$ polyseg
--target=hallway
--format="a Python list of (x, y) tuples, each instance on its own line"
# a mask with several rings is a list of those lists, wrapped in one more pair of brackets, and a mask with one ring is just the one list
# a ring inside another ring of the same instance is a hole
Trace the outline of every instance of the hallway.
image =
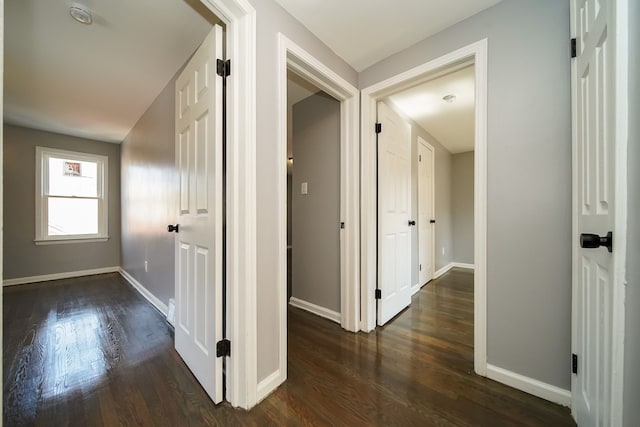
[(413, 297), (412, 305), (388, 325), (368, 335), (343, 332), (337, 324), (296, 309), (289, 310), (289, 380), (273, 394), (249, 412), (233, 409), (227, 405), (213, 406), (173, 349), (173, 332), (161, 315), (116, 273), (4, 289), (4, 424), (14, 426), (32, 425), (81, 426), (146, 425), (150, 426), (203, 425), (452, 425), (574, 425), (567, 409), (472, 374), (473, 311), (472, 272), (455, 269), (425, 287)]

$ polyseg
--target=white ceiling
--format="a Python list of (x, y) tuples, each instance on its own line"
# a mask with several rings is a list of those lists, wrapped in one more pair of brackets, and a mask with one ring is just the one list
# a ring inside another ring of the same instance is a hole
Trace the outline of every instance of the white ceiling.
[(497, 3), (501, 0), (361, 0), (275, 0), (357, 71), (361, 71), (389, 56), (402, 50)]
[(92, 10), (94, 25), (83, 25), (73, 20), (67, 11), (70, 4), (67, 0), (10, 0), (5, 2), (5, 27), (4, 118), (6, 122), (61, 133), (111, 142), (121, 142), (144, 112), (178, 70), (196, 49), (209, 31), (216, 18), (203, 8), (198, 0), (83, 0), (83, 4)]
[[(447, 150), (453, 154), (474, 150), (474, 118), (475, 112), (474, 103), (475, 97), (474, 66), (470, 66), (427, 82), (389, 97), (390, 101), (404, 114), (412, 119), (439, 141)], [(455, 102), (449, 103), (445, 102), (442, 98), (450, 93), (456, 96)]]
[[(196, 0), (82, 0), (93, 11), (94, 25), (86, 26), (75, 22), (68, 14), (69, 0), (9, 0), (5, 5), (4, 120), (9, 123), (109, 142), (121, 142), (162, 89), (197, 47), (217, 19)], [(346, 2), (335, 0), (276, 0), (356, 69), (360, 70), (398, 51), (494, 4), (500, 0), (405, 0), (393, 3), (383, 0), (350, 0)]]

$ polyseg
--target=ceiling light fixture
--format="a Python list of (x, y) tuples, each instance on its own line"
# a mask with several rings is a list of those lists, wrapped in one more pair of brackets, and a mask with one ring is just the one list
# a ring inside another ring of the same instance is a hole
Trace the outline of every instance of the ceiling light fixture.
[(448, 94), (442, 98), (446, 103), (453, 103), (455, 101), (456, 97), (456, 96), (452, 94)]
[(74, 4), (69, 7), (69, 12), (72, 18), (78, 22), (83, 23), (81, 24), (89, 25), (93, 23), (92, 16), (90, 10), (84, 6), (79, 4)]

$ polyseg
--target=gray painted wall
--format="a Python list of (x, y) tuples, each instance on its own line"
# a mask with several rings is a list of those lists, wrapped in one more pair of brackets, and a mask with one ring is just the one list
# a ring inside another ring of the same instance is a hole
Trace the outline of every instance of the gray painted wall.
[(257, 207), (257, 347), (260, 355), (258, 359), (257, 376), (259, 382), (277, 370), (279, 365), (278, 346), (280, 333), (277, 312), (278, 278), (278, 266), (276, 248), (278, 237), (278, 198), (273, 196), (278, 193), (278, 166), (282, 160), (277, 155), (278, 114), (276, 106), (278, 88), (277, 79), (277, 33), (281, 32), (351, 84), (357, 86), (357, 73), (310, 32), (272, 0), (249, 0), (257, 15), (257, 67), (258, 71), (256, 80), (257, 102), (256, 106), (257, 132), (256, 175)]
[(452, 155), (452, 190), (451, 194), (452, 214), (453, 258), (455, 262), (474, 264), (474, 151), (463, 153), (457, 153)]
[[(174, 162), (175, 155), (174, 134), (174, 85), (177, 73), (154, 101), (121, 144), (122, 168), (122, 247), (121, 266), (166, 305), (174, 293), (174, 234), (166, 231), (166, 225), (175, 223), (177, 200), (177, 179)], [(144, 261), (148, 261), (148, 272), (145, 272)]]
[[(3, 249), (4, 279), (18, 278), (118, 266), (120, 257), (120, 145), (69, 136), (5, 124), (4, 129), (4, 228)], [(34, 245), (35, 233), (35, 146), (38, 146), (103, 155), (108, 156), (108, 195), (109, 209), (108, 232), (110, 237), (107, 242), (42, 245), (38, 246)]]
[(638, 119), (640, 115), (640, 83), (638, 77), (640, 73), (640, 2), (629, 1), (629, 21), (630, 25), (629, 42), (629, 116), (630, 121), (628, 153), (628, 219), (627, 262), (626, 316), (625, 329), (625, 358), (624, 403), (623, 425), (627, 427), (637, 426), (640, 420), (640, 405), (638, 405), (638, 396), (640, 396), (640, 367), (638, 363), (640, 359), (640, 334), (637, 329), (640, 324), (640, 259), (640, 225), (637, 220), (640, 216), (640, 123)]
[[(294, 105), (292, 114), (293, 130), (292, 138), (294, 162), (293, 166), (292, 241), (292, 296), (327, 309), (340, 313), (340, 238), (339, 234), (340, 208), (340, 103), (328, 95), (321, 93), (312, 96)], [(307, 182), (308, 194), (304, 195), (300, 192), (302, 182)]]
[[(570, 353), (571, 297), (571, 166), (569, 23), (569, 2), (552, 0), (535, 1), (505, 0), (495, 6), (480, 13), (400, 52), (360, 73), (359, 86), (364, 88), (483, 38), (488, 38), (488, 289), (488, 363), (566, 389), (570, 389), (570, 376), (567, 363)], [(554, 236), (554, 243), (549, 245), (548, 236)]]

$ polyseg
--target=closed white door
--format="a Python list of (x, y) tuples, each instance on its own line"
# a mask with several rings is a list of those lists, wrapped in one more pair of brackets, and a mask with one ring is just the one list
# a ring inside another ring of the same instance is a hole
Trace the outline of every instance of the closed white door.
[(615, 157), (613, 101), (614, 89), (613, 80), (615, 59), (612, 33), (614, 34), (612, 1), (574, 0), (571, 4), (578, 56), (572, 62), (572, 80), (574, 95), (574, 180), (574, 218), (575, 222), (573, 272), (574, 276), (573, 303), (572, 350), (577, 358), (576, 371), (572, 378), (572, 411), (579, 426), (610, 426), (612, 358), (612, 332), (614, 271), (613, 266), (615, 254), (600, 244), (600, 237), (604, 238), (614, 229)]
[(410, 223), (411, 154), (409, 125), (383, 102), (378, 102), (378, 121), (381, 125), (381, 131), (378, 135), (378, 288), (380, 292), (377, 307), (377, 325), (383, 325), (411, 303), (411, 254)]
[(429, 145), (422, 138), (418, 138), (418, 237), (419, 263), (418, 267), (419, 285), (421, 286), (432, 280), (434, 273), (434, 250), (435, 244), (434, 240), (435, 224), (431, 220), (435, 220), (434, 211), (434, 155), (433, 148)]
[(216, 25), (198, 49), (176, 81), (175, 91), (176, 113), (176, 167), (179, 175), (178, 220), (179, 226), (175, 241), (176, 259), (175, 282), (175, 348), (195, 376), (214, 402), (219, 403), (222, 399), (222, 358), (216, 358), (216, 342), (222, 339), (222, 122), (222, 78), (216, 74), (216, 60), (222, 57), (222, 28)]

